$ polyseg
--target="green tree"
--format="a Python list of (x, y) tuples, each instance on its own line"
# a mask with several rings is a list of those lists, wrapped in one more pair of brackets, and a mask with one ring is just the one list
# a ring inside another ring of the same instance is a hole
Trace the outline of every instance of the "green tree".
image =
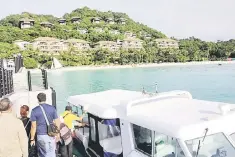
[[(59, 25), (58, 18), (51, 15), (39, 15), (26, 12), (19, 14), (11, 15), (6, 17), (0, 21), (0, 58), (12, 58), (13, 55), (20, 52), (28, 60), (26, 62), (35, 64), (34, 60), (40, 65), (51, 65), (51, 56), (41, 53), (37, 50), (34, 50), (31, 46), (26, 50), (20, 50), (17, 46), (13, 44), (15, 40), (20, 40), (32, 42), (35, 38), (42, 37), (53, 37), (65, 40), (72, 38), (85, 40), (91, 43), (92, 47), (96, 42), (103, 41), (115, 41), (124, 39), (124, 34), (126, 31), (130, 31), (136, 34), (138, 38), (143, 39), (143, 49), (139, 50), (135, 49), (121, 49), (116, 52), (112, 52), (102, 49), (93, 49), (86, 51), (76, 51), (72, 45), (66, 52), (62, 52), (60, 56), (57, 56), (62, 62), (64, 66), (71, 66), (96, 64), (117, 63), (121, 64), (142, 63), (167, 62), (182, 62), (193, 61), (216, 60), (223, 60), (229, 57), (233, 57), (235, 53), (235, 40), (211, 42), (206, 42), (194, 37), (192, 37), (185, 39), (179, 40), (179, 49), (160, 49), (154, 40), (158, 38), (166, 38), (166, 36), (161, 32), (151, 28), (143, 24), (136, 22), (130, 18), (127, 14), (109, 11), (107, 12), (101, 12), (87, 7), (76, 9), (69, 13), (64, 14), (63, 19), (64, 17), (67, 21), (66, 25)], [(19, 21), (21, 18), (32, 19), (36, 22), (33, 28), (27, 29), (19, 29)], [(104, 23), (103, 21), (108, 18), (112, 18), (116, 21), (122, 18), (126, 19), (126, 24), (124, 25), (116, 23), (112, 25)], [(50, 22), (54, 25), (51, 31), (44, 30), (40, 25), (41, 22)], [(100, 24), (92, 24), (90, 20), (94, 17), (102, 18)], [(72, 17), (81, 17), (81, 20), (79, 24), (74, 24), (70, 21)], [(89, 32), (86, 34), (81, 34), (79, 29), (85, 29)], [(118, 30), (121, 34), (112, 34), (111, 30)], [(99, 33), (95, 31), (96, 27), (104, 29)], [(151, 39), (146, 39), (145, 34), (151, 36)], [(33, 58), (30, 60), (27, 58)]]
[(28, 69), (33, 69), (38, 67), (38, 62), (33, 58), (24, 58), (24, 67)]

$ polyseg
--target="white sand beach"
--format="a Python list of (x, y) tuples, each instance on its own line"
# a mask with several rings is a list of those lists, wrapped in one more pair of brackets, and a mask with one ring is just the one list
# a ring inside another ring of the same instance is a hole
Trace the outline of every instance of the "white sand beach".
[[(142, 64), (124, 65), (99, 65), (101, 66), (95, 65), (97, 66), (92, 65), (88, 66), (81, 66), (69, 67), (65, 67), (58, 69), (50, 69), (46, 70), (49, 72), (57, 71), (69, 71), (86, 70), (92, 70), (107, 69), (111, 69), (128, 68), (137, 68), (143, 67), (141, 68), (155, 67), (159, 67), (176, 66), (184, 66), (201, 65), (211, 65), (222, 64), (220, 65), (227, 64), (235, 64), (235, 61), (204, 61), (200, 62), (194, 62), (176, 63), (156, 63)], [(31, 73), (38, 73), (42, 71), (39, 69), (27, 69), (31, 71)]]

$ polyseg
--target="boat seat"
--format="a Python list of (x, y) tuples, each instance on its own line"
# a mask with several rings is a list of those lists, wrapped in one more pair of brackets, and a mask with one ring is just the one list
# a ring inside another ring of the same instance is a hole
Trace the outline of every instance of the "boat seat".
[(156, 147), (158, 148), (156, 148), (157, 154), (154, 156), (157, 157), (166, 157), (164, 156), (169, 157), (167, 156), (171, 157), (174, 157), (172, 153), (175, 153), (175, 146), (174, 146), (170, 144), (162, 144)]
[(109, 138), (102, 140), (100, 140), (100, 145), (103, 147), (104, 151), (119, 155), (120, 154), (122, 153), (122, 147), (121, 140), (121, 136), (117, 136), (115, 137)]

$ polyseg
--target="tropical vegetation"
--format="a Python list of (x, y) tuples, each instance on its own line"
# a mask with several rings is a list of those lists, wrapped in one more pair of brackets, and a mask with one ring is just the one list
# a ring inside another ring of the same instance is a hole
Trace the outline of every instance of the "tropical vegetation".
[[(111, 52), (105, 49), (93, 49), (74, 53), (71, 47), (68, 52), (62, 52), (57, 58), (63, 62), (64, 66), (90, 65), (105, 64), (132, 64), (145, 63), (168, 62), (183, 62), (194, 61), (217, 60), (224, 60), (230, 57), (235, 57), (235, 40), (211, 42), (203, 41), (194, 37), (179, 40), (179, 49), (161, 49), (154, 43), (154, 39), (161, 38), (167, 38), (164, 34), (143, 24), (133, 21), (127, 14), (112, 12), (111, 11), (105, 12), (89, 9), (88, 7), (84, 7), (65, 14), (62, 18), (66, 19), (68, 21), (66, 25), (59, 25), (58, 18), (51, 15), (39, 15), (23, 12), (22, 14), (12, 15), (6, 17), (0, 21), (0, 58), (12, 58), (13, 54), (20, 53), (24, 56), (24, 63), (27, 68), (35, 68), (39, 65), (50, 66), (52, 56), (43, 54), (38, 51), (31, 48), (24, 50), (20, 50), (13, 42), (17, 40), (20, 40), (32, 42), (35, 38), (42, 37), (53, 37), (66, 40), (72, 38), (85, 40), (93, 44), (99, 41), (114, 41), (124, 38), (123, 34), (127, 31), (130, 31), (136, 34), (143, 42), (143, 47), (141, 50), (129, 49), (121, 49), (117, 52)], [(27, 29), (19, 29), (19, 20), (23, 18), (32, 19), (35, 21), (34, 27)], [(104, 21), (108, 18), (118, 19), (122, 18), (126, 19), (126, 24), (124, 25), (116, 23), (112, 25), (108, 25)], [(54, 25), (51, 31), (45, 30), (40, 26), (40, 22), (50, 22)], [(91, 24), (91, 17), (101, 17), (102, 22), (98, 24)], [(78, 24), (72, 24), (69, 20), (73, 17), (79, 17), (83, 20)], [(96, 26), (104, 29), (104, 33), (98, 33), (93, 30)], [(88, 30), (88, 34), (82, 34), (77, 30), (84, 29)], [(113, 34), (109, 32), (112, 30), (118, 30), (121, 34)], [(147, 34), (152, 38), (145, 38)]]

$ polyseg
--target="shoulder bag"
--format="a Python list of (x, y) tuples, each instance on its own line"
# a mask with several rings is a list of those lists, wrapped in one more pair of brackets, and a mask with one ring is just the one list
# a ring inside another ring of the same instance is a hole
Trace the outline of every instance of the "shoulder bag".
[(48, 120), (48, 118), (43, 107), (40, 105), (40, 107), (41, 109), (47, 124), (47, 132), (49, 136), (54, 137), (57, 135), (58, 135), (59, 131), (58, 127), (53, 123), (50, 124)]

